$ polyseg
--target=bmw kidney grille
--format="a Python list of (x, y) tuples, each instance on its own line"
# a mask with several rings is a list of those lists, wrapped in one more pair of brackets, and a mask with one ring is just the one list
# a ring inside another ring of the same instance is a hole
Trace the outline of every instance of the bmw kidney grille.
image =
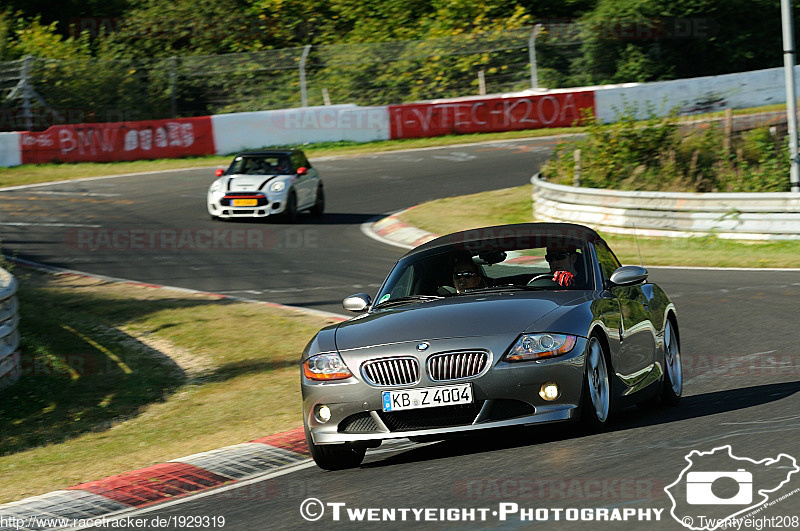
[(369, 384), (383, 386), (409, 385), (419, 382), (419, 364), (417, 359), (412, 357), (400, 357), (396, 358), (391, 358), (366, 361), (362, 367), (362, 374)]
[(472, 377), (481, 373), (486, 367), (488, 359), (488, 353), (480, 351), (470, 351), (466, 352), (454, 352), (438, 354), (430, 357), (428, 360), (428, 373), (431, 380), (436, 381), (441, 381), (454, 380)]

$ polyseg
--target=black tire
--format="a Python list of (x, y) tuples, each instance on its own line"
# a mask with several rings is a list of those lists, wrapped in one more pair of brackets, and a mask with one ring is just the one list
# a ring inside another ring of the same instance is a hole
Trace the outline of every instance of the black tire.
[(665, 365), (663, 386), (661, 396), (662, 403), (667, 406), (674, 406), (678, 404), (682, 393), (683, 385), (682, 364), (681, 360), (679, 335), (677, 326), (672, 318), (668, 318), (665, 327), (665, 354), (664, 365)]
[(326, 470), (340, 470), (358, 467), (363, 461), (366, 451), (366, 446), (350, 443), (327, 445), (315, 445), (308, 429), (306, 427), (305, 432), (305, 437), (311, 456), (319, 468)]
[(297, 218), (297, 199), (293, 190), (288, 196), (286, 206), (283, 212), (280, 217), (282, 222), (287, 223), (292, 223), (296, 222)]
[(316, 199), (315, 204), (311, 207), (310, 211), (311, 215), (315, 217), (319, 217), (323, 214), (325, 206), (325, 198), (324, 191), (322, 183), (320, 183), (317, 189)]
[(613, 397), (610, 374), (612, 374), (608, 360), (608, 354), (603, 343), (595, 334), (589, 338), (586, 349), (586, 363), (583, 380), (583, 389), (581, 403), (581, 413), (583, 424), (588, 431), (598, 431), (603, 429), (608, 425), (613, 407)]

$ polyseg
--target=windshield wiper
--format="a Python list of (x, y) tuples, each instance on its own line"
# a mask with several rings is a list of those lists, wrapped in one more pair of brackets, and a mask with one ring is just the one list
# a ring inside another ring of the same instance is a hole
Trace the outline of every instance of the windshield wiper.
[(425, 302), (434, 300), (438, 300), (444, 298), (443, 296), (431, 295), (410, 295), (384, 301), (377, 304), (372, 309), (387, 307), (392, 306), (396, 304), (401, 304), (409, 302)]

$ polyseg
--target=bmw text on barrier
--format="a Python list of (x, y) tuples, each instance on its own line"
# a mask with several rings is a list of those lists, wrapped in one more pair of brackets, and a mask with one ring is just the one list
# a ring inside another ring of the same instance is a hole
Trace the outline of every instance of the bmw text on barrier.
[(217, 179), (210, 186), (207, 196), (207, 210), (212, 219), (252, 218), (265, 218), (274, 215), (287, 222), (294, 222), (298, 212), (308, 209), (313, 216), (322, 216), (325, 204), (323, 185), (317, 169), (313, 168), (303, 152), (299, 150), (247, 151), (237, 155), (227, 170), (218, 169), (216, 173)]
[(361, 313), (353, 319), (324, 328), (308, 343), (301, 360), (304, 424), (311, 455), (322, 469), (336, 469), (359, 466), (367, 449), (389, 439), (433, 440), (485, 428), (578, 420), (595, 429), (604, 427), (615, 409), (638, 403), (677, 404), (683, 388), (677, 316), (673, 303), (657, 285), (648, 282), (644, 267), (621, 265), (604, 240), (592, 230), (575, 224), (535, 223), (480, 228), (444, 236), (417, 247), (399, 259), (374, 298), (362, 292), (343, 299), (344, 309)]

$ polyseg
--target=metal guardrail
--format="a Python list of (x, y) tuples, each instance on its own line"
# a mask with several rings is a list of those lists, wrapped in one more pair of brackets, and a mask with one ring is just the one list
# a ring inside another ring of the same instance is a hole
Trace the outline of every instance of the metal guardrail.
[(721, 238), (755, 240), (800, 240), (800, 193), (676, 193), (633, 191), (620, 191), (559, 185), (547, 182), (537, 174), (531, 178), (535, 218), (541, 221), (567, 221), (584, 224), (603, 231), (627, 234), (635, 232), (639, 235), (681, 237), (713, 234)]
[(20, 378), (20, 361), (18, 324), (19, 320), (17, 295), (17, 283), (13, 275), (4, 269), (0, 268), (0, 390), (14, 383)]

